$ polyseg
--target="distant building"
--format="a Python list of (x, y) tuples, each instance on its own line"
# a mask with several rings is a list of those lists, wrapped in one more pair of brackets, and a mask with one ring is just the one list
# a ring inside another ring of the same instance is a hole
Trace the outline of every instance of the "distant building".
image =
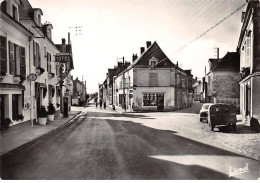
[(194, 81), (192, 86), (193, 90), (193, 95), (194, 101), (198, 101), (203, 102), (203, 84), (201, 80), (198, 80), (197, 77)]
[(240, 99), (241, 101), (240, 110), (243, 116), (244, 120), (251, 121), (257, 121), (259, 127), (260, 115), (260, 30), (260, 1), (249, 0), (247, 5), (246, 12), (242, 12), (242, 23), (243, 23), (238, 43), (237, 50), (240, 54), (240, 72), (239, 76), (240, 86)]
[(85, 101), (86, 103), (86, 83), (83, 83), (85, 82), (79, 80), (78, 77), (74, 80), (73, 81), (73, 90), (72, 101), (72, 105), (82, 105)]
[(210, 70), (205, 79), (206, 85), (204, 88), (206, 99), (205, 97), (205, 102), (216, 103), (229, 103), (233, 104), (236, 108), (238, 111), (239, 109), (239, 84), (237, 80), (237, 76), (239, 72), (240, 65), (238, 61), (239, 59), (239, 54), (236, 52), (228, 52), (223, 58), (219, 59), (209, 59), (209, 66)]
[(114, 85), (113, 100), (115, 105), (134, 111), (153, 111), (174, 110), (186, 107), (191, 106), (192, 102), (192, 79), (191, 70), (184, 70), (178, 67), (178, 65), (173, 64), (164, 53), (156, 42), (152, 44), (148, 40), (146, 48), (141, 47), (141, 52), (139, 58), (137, 55), (133, 55), (133, 61), (131, 65), (117, 76), (114, 80)]
[(105, 81), (103, 82), (101, 86), (102, 90), (102, 100), (107, 102), (109, 104), (114, 104), (113, 97), (114, 87), (113, 82), (114, 84), (114, 78), (118, 76), (119, 72), (120, 73), (128, 67), (130, 66), (130, 62), (124, 62), (126, 61), (121, 62), (118, 62), (116, 67), (115, 65), (113, 69), (108, 69), (108, 73), (107, 73)]

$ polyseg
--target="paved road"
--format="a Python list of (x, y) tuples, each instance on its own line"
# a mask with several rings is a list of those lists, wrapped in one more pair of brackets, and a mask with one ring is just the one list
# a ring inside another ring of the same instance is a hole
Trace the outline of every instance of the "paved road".
[[(114, 113), (110, 110), (98, 109), (93, 105), (89, 105), (84, 111), (73, 123), (62, 131), (21, 151), (2, 160), (1, 161), (1, 179), (59, 179), (63, 180), (80, 179), (90, 179), (94, 180), (109, 179), (129, 179), (133, 180), (146, 179), (254, 179), (259, 178), (259, 163), (255, 160), (227, 151), (186, 138), (178, 135), (178, 131), (162, 130), (142, 125), (142, 120), (149, 120), (149, 117), (144, 114), (124, 114)], [(240, 168), (248, 166), (249, 172), (230, 177), (228, 175), (230, 171), (233, 172), (235, 168)]]

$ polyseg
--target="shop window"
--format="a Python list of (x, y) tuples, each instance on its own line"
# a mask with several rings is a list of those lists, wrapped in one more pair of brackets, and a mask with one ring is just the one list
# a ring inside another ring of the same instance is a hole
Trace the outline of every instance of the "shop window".
[(143, 106), (157, 106), (157, 97), (161, 95), (157, 94), (143, 94)]

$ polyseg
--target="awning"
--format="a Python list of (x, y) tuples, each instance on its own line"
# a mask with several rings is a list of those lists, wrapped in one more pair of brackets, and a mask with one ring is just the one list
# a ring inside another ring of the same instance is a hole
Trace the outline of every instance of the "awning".
[(25, 87), (22, 85), (16, 84), (4, 83), (0, 83), (0, 90), (25, 90)]

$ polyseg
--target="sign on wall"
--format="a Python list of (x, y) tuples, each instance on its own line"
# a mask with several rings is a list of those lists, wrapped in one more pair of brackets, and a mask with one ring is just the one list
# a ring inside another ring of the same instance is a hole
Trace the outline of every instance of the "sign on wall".
[(69, 53), (57, 53), (55, 56), (55, 61), (58, 62), (62, 62), (66, 63), (67, 62), (71, 62), (72, 58), (71, 60), (71, 54)]

